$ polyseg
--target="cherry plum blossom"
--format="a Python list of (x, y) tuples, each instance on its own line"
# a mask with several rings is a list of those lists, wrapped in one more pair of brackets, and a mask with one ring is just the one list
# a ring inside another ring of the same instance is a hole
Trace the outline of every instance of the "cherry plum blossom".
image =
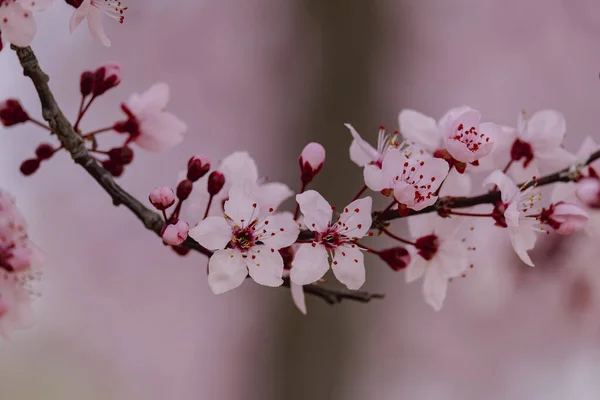
[(78, 3), (70, 21), (70, 30), (72, 34), (85, 18), (87, 22), (89, 30), (92, 36), (102, 44), (108, 47), (112, 44), (105, 32), (102, 23), (102, 16), (106, 15), (112, 19), (122, 24), (125, 20), (123, 15), (127, 8), (123, 6), (121, 1), (109, 0), (83, 0)]
[(45, 10), (53, 4), (55, 0), (2, 0), (0, 3), (0, 50), (3, 48), (2, 39), (19, 47), (25, 47), (30, 45), (36, 35), (37, 27), (32, 12)]

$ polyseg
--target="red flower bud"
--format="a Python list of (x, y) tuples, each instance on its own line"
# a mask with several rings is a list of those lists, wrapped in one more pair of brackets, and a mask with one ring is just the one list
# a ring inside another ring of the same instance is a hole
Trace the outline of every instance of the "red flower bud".
[(40, 161), (43, 160), (49, 159), (54, 153), (54, 149), (52, 145), (47, 143), (43, 143), (39, 145), (35, 151), (35, 153), (37, 157)]
[(214, 171), (209, 175), (207, 188), (209, 195), (213, 196), (219, 193), (223, 187), (225, 183), (225, 178), (223, 174), (217, 171)]
[(176, 190), (177, 198), (182, 201), (187, 199), (189, 196), (193, 188), (193, 184), (190, 180), (186, 179), (185, 179), (179, 183)]
[(94, 89), (94, 73), (90, 71), (86, 71), (82, 73), (80, 80), (80, 91), (82, 96), (86, 97), (90, 95)]
[(102, 166), (113, 176), (115, 177), (119, 177), (123, 174), (124, 170), (124, 169), (123, 165), (115, 162), (111, 159), (109, 159), (102, 162)]
[(377, 252), (380, 258), (386, 262), (394, 271), (398, 271), (403, 269), (407, 267), (410, 262), (411, 258), (409, 252), (403, 247), (392, 247), (394, 248), (385, 249)]
[(115, 148), (108, 151), (108, 155), (112, 161), (118, 164), (123, 165), (127, 165), (131, 163), (134, 157), (134, 154), (132, 149), (126, 146)]
[(99, 96), (120, 84), (121, 70), (119, 64), (108, 64), (99, 68), (95, 71), (94, 76), (93, 92), (94, 96)]
[(304, 147), (299, 159), (299, 163), (301, 170), (301, 180), (304, 186), (311, 182), (320, 171), (324, 164), (326, 153), (324, 147), (318, 143), (312, 142)]
[(0, 103), (0, 120), (4, 126), (12, 126), (21, 123), (27, 122), (29, 119), (27, 112), (23, 108), (20, 102), (16, 99), (8, 99)]
[(171, 188), (166, 186), (158, 187), (152, 190), (149, 195), (149, 200), (153, 206), (159, 210), (165, 210), (174, 204), (175, 200), (175, 194)]
[(29, 176), (36, 172), (40, 165), (40, 161), (37, 159), (28, 159), (24, 161), (23, 161), (20, 167), (20, 170), (23, 175), (28, 176)]
[(191, 158), (188, 163), (188, 167), (187, 178), (193, 182), (197, 181), (209, 172), (210, 168), (210, 162), (207, 157), (198, 155)]

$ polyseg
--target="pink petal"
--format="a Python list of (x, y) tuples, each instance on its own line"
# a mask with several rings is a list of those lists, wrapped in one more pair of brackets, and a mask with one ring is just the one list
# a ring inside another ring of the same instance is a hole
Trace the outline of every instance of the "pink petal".
[(408, 109), (403, 109), (399, 115), (399, 123), (400, 131), (404, 138), (410, 141), (412, 141), (424, 147), (428, 151), (432, 152), (440, 148), (442, 137), (436, 122), (433, 118), (427, 116), (414, 110)]
[(95, 7), (92, 6), (87, 14), (87, 21), (89, 30), (92, 36), (106, 47), (110, 47), (111, 43), (110, 39), (106, 35), (102, 23), (102, 19), (103, 11)]
[(299, 285), (305, 285), (313, 283), (322, 278), (329, 269), (328, 254), (324, 247), (320, 245), (312, 246), (312, 244), (302, 244), (294, 255), (294, 259), (292, 263), (292, 268), (290, 272), (290, 277), (291, 281)]
[(238, 287), (244, 282), (248, 273), (246, 265), (241, 255), (238, 251), (231, 249), (225, 249), (214, 253), (209, 260), (209, 265), (208, 282), (210, 287), (214, 294), (220, 294)]
[(304, 217), (304, 222), (308, 229), (315, 231), (324, 232), (331, 221), (333, 211), (330, 204), (325, 200), (321, 194), (313, 190), (309, 190), (296, 196), (296, 200)]
[(3, 39), (19, 47), (25, 47), (30, 45), (37, 31), (36, 24), (31, 11), (23, 9), (18, 3), (10, 3), (10, 2), (0, 7), (0, 30), (2, 33)]
[(482, 186), (491, 189), (495, 186), (497, 186), (501, 192), (501, 196), (503, 203), (509, 203), (519, 191), (515, 183), (505, 174), (501, 170), (496, 170), (489, 175), (484, 181)]
[(350, 290), (358, 290), (364, 283), (366, 279), (366, 274), (363, 254), (356, 245), (354, 248), (349, 245), (342, 245), (336, 250), (332, 265), (332, 269), (336, 278)]
[(305, 296), (303, 286), (291, 282), (290, 286), (291, 294), (294, 303), (300, 312), (305, 315), (307, 314), (307, 309), (305, 301)]
[(223, 217), (210, 216), (201, 221), (193, 228), (189, 230), (188, 235), (204, 247), (210, 250), (215, 250), (224, 249), (227, 244), (232, 240), (232, 230)]
[(299, 231), (299, 226), (290, 213), (278, 213), (267, 217), (263, 220), (258, 222), (258, 226), (260, 227), (259, 238), (265, 245), (276, 250), (292, 245), (298, 237)]
[(372, 210), (372, 198), (367, 196), (367, 197), (355, 200), (346, 207), (344, 209), (340, 216), (338, 225), (342, 225), (337, 231), (348, 237), (355, 238), (361, 238), (366, 235), (369, 230), (372, 223), (372, 218), (371, 214)]
[(277, 287), (282, 285), (283, 281), (282, 277), (284, 268), (282, 257), (278, 251), (263, 245), (259, 245), (252, 248), (245, 259), (250, 275), (254, 281), (264, 286)]
[(353, 139), (352, 143), (350, 147), (350, 157), (353, 162), (359, 166), (364, 166), (370, 163), (378, 160), (379, 154), (377, 150), (361, 137), (355, 129), (349, 123), (344, 125), (349, 129)]
[(224, 207), (225, 215), (232, 220), (232, 222), (240, 226), (248, 226), (251, 222), (255, 221), (260, 210), (257, 204), (239, 184), (231, 188), (229, 192), (229, 198), (225, 203)]
[(546, 151), (558, 147), (562, 144), (566, 131), (566, 123), (564, 117), (560, 112), (553, 110), (543, 110), (534, 114), (527, 122), (527, 128), (525, 133), (521, 138), (530, 143), (534, 149), (534, 153), (541, 151)]
[(423, 293), (425, 300), (435, 311), (439, 311), (442, 307), (447, 293), (448, 278), (442, 274), (439, 270), (432, 265), (430, 265), (424, 279), (423, 288)]

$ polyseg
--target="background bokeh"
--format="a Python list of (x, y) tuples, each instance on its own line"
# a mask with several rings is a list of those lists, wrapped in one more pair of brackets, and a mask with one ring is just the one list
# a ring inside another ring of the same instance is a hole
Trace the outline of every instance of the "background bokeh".
[[(547, 238), (533, 254), (537, 267), (533, 270), (521, 265), (500, 235), (486, 238), (492, 244), (486, 258), (467, 278), (452, 285), (442, 312), (435, 313), (423, 302), (419, 284), (405, 285), (403, 273), (395, 273), (370, 257), (366, 290), (386, 292), (386, 299), (366, 305), (350, 303), (332, 307), (309, 297), (307, 317), (295, 310), (287, 290), (263, 288), (249, 282), (227, 295), (213, 296), (206, 283), (204, 258), (195, 253), (181, 259), (166, 248), (125, 209), (113, 207), (107, 195), (64, 154), (55, 157), (28, 179), (18, 173), (19, 162), (31, 156), (38, 142), (52, 140), (34, 126), (0, 131), (0, 185), (15, 196), (30, 225), (31, 237), (46, 255), (45, 272), (36, 304), (37, 324), (0, 344), (0, 399), (112, 399), (116, 400), (213, 399), (533, 399), (597, 399), (600, 395), (600, 281), (597, 240), (580, 235), (566, 239)], [(314, 139), (328, 148), (326, 168), (314, 183), (333, 204), (344, 205), (362, 185), (360, 171), (347, 159), (350, 136), (342, 123), (349, 122), (373, 142), (380, 124), (396, 130), (398, 111), (410, 107), (439, 118), (450, 107), (467, 104), (480, 110), (486, 120), (513, 126), (518, 112), (552, 107), (565, 113), (568, 129), (566, 148), (575, 151), (586, 134), (598, 139), (597, 118), (600, 101), (600, 5), (592, 0), (326, 0), (204, 0), (192, 1), (126, 0), (130, 6), (123, 26), (104, 20), (114, 47), (104, 48), (92, 40), (83, 25), (70, 37), (67, 24), (72, 9), (59, 0), (54, 8), (36, 16), (40, 30), (33, 46), (65, 113), (73, 117), (79, 104), (78, 74), (108, 61), (119, 61), (123, 68), (123, 84), (99, 100), (81, 126), (89, 130), (102, 127), (120, 117), (119, 102), (161, 80), (172, 86), (170, 109), (190, 125), (184, 144), (159, 155), (140, 152), (120, 183), (142, 200), (155, 185), (174, 184), (178, 173), (193, 153), (209, 154), (215, 162), (234, 150), (249, 150), (264, 176), (298, 186), (296, 157), (305, 143)], [(19, 97), (32, 115), (40, 115), (35, 93), (9, 48), (0, 53), (0, 97)]]

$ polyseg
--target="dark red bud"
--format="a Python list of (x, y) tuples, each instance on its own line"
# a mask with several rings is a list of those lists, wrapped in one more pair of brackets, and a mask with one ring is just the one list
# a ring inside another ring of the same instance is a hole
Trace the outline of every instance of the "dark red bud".
[(377, 253), (381, 259), (385, 261), (394, 271), (398, 271), (403, 269), (407, 267), (410, 262), (411, 258), (409, 252), (403, 247), (394, 247), (379, 251)]
[(193, 188), (193, 184), (190, 180), (186, 179), (185, 179), (178, 184), (176, 191), (177, 198), (182, 201), (187, 199), (189, 196)]
[(82, 96), (86, 97), (90, 95), (93, 91), (94, 89), (94, 73), (90, 71), (86, 71), (82, 73), (80, 80), (80, 91), (82, 95)]
[(112, 161), (118, 164), (123, 165), (127, 165), (131, 163), (134, 157), (133, 150), (129, 147), (125, 146), (123, 147), (113, 148), (108, 151), (108, 155)]
[(524, 161), (523, 165), (526, 169), (530, 163), (534, 158), (533, 149), (530, 144), (526, 142), (519, 139), (516, 139), (511, 148), (510, 155), (511, 153), (511, 159), (515, 161), (520, 161), (522, 158)]
[(94, 96), (99, 96), (120, 84), (120, 66), (116, 64), (108, 64), (97, 69), (94, 74), (94, 79), (93, 92)]
[(209, 175), (207, 188), (210, 195), (213, 196), (219, 193), (223, 187), (225, 183), (225, 178), (223, 174), (217, 171), (214, 171)]
[(14, 99), (8, 99), (0, 103), (0, 120), (4, 126), (12, 126), (21, 123), (27, 122), (29, 119), (27, 112), (23, 108), (21, 104), (18, 100)]
[(183, 256), (187, 255), (190, 251), (190, 249), (180, 245), (178, 246), (171, 246), (174, 252), (181, 256)]
[(49, 159), (54, 153), (54, 149), (52, 145), (47, 143), (42, 143), (36, 148), (35, 153), (37, 157), (40, 161), (43, 160)]
[(114, 177), (118, 177), (122, 175), (124, 171), (124, 169), (123, 165), (115, 162), (111, 159), (109, 159), (102, 162), (102, 166)]
[(37, 159), (28, 159), (24, 161), (23, 161), (20, 167), (20, 170), (23, 175), (28, 176), (29, 176), (36, 172), (40, 165), (40, 161)]
[(83, 0), (65, 0), (67, 4), (72, 6), (76, 8), (78, 8), (83, 2)]
[(201, 157), (196, 156), (191, 158), (188, 163), (188, 167), (187, 178), (193, 182), (197, 181), (209, 172), (211, 165), (207, 158)]

